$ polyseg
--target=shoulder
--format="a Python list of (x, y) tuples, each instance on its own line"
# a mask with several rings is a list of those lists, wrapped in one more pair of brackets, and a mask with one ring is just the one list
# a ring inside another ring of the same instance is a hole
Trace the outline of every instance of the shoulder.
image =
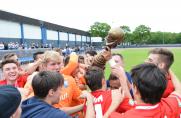
[[(109, 118), (129, 118), (127, 117), (131, 118), (135, 118), (138, 116), (134, 114), (134, 116), (131, 112), (130, 114), (130, 111), (125, 112), (127, 113), (123, 113), (113, 112), (111, 113)], [(141, 118), (139, 115), (138, 117)]]
[(70, 116), (69, 116), (64, 112), (58, 109), (54, 108), (54, 115), (52, 115), (56, 118), (59, 118), (57, 117), (62, 118), (70, 118)]
[(6, 85), (7, 84), (6, 80), (0, 80), (0, 85)]
[(166, 109), (167, 110), (174, 110), (174, 111), (180, 108), (181, 108), (181, 97), (175, 93), (170, 94), (167, 98), (163, 98), (161, 99), (161, 103), (162, 107)]

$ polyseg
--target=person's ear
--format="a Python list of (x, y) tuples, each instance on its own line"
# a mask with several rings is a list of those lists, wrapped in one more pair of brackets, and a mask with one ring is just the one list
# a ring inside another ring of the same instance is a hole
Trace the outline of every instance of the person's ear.
[(158, 66), (160, 69), (164, 69), (165, 67), (165, 63), (161, 62), (158, 64)]
[(53, 88), (52, 90), (51, 88), (48, 93), (49, 96), (53, 96), (54, 92)]
[(133, 93), (134, 95), (137, 94), (138, 91), (136, 86), (133, 84)]

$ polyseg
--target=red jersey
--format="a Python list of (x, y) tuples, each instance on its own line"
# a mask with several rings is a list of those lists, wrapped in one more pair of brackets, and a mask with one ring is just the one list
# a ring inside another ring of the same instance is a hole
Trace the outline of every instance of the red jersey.
[[(110, 106), (112, 101), (112, 96), (111, 98), (112, 94), (110, 89), (109, 91), (97, 90), (99, 91), (92, 92), (92, 94), (94, 97), (94, 106), (96, 114), (96, 118), (102, 118), (103, 116), (106, 112)], [(121, 104), (119, 106), (116, 111), (120, 113), (122, 113), (132, 108), (133, 108), (134, 104), (132, 100), (132, 103), (131, 100), (133, 99), (125, 98)], [(85, 110), (87, 109), (84, 109), (85, 113), (86, 112)]]
[[(26, 83), (28, 75), (26, 74), (24, 75), (20, 75), (17, 79), (14, 85), (13, 84), (14, 87), (23, 88)], [(1, 80), (0, 83), (0, 85), (7, 85), (7, 80)]]
[[(144, 104), (136, 105), (136, 107), (122, 114), (116, 113), (118, 112), (113, 112), (110, 116), (109, 118), (180, 118), (181, 114), (181, 98), (179, 96), (172, 94), (170, 96), (166, 98), (162, 98), (160, 103), (154, 105), (148, 104)], [(178, 97), (175, 97), (176, 96)]]
[(164, 92), (162, 97), (165, 98), (169, 96), (174, 90), (174, 87), (171, 79), (172, 79), (170, 74), (169, 73), (166, 77), (166, 78), (168, 82), (167, 81), (167, 86)]

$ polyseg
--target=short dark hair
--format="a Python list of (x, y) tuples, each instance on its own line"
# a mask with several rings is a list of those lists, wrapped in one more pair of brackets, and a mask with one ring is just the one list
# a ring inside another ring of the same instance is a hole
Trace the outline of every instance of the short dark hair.
[(112, 56), (118, 56), (123, 60), (124, 59), (122, 55), (119, 53), (113, 53)]
[(155, 48), (151, 50), (150, 49), (149, 54), (159, 54), (160, 56), (159, 57), (160, 61), (164, 62), (166, 66), (166, 70), (169, 70), (170, 66), (173, 64), (174, 60), (174, 54), (169, 50), (165, 48)]
[(42, 54), (44, 54), (44, 52), (40, 51), (33, 54), (33, 59), (36, 60), (37, 59), (37, 55)]
[(9, 60), (11, 57), (16, 56), (18, 55), (15, 53), (8, 53), (4, 55), (2, 59), (2, 61), (7, 60)]
[(56, 91), (58, 87), (63, 86), (64, 82), (64, 78), (63, 77), (60, 73), (51, 71), (44, 71), (40, 72), (36, 75), (33, 77), (32, 86), (35, 96), (41, 98), (45, 98), (48, 94), (49, 90), (52, 89), (55, 91)]
[(104, 77), (104, 73), (103, 69), (100, 68), (95, 66), (91, 66), (93, 67), (88, 68), (87, 72), (86, 70), (85, 77), (84, 75), (87, 84), (91, 90), (91, 91), (95, 91), (102, 88), (102, 80)]
[(11, 63), (13, 63), (17, 65), (18, 67), (19, 65), (19, 63), (15, 60), (11, 60), (13, 59), (9, 60), (3, 60), (0, 65), (1, 69), (3, 69), (4, 65)]
[(109, 79), (110, 80), (118, 80), (119, 78), (112, 74), (110, 74)]
[[(78, 57), (78, 61), (79, 63), (84, 63), (84, 56), (80, 55)], [(82, 61), (83, 59), (83, 62)]]
[(133, 79), (133, 83), (137, 88), (140, 93), (141, 97), (142, 100), (146, 103), (155, 104), (159, 102), (160, 102), (160, 100), (164, 91), (165, 90), (167, 85), (167, 81), (165, 76), (165, 72), (157, 67), (156, 65), (149, 63), (144, 63), (146, 64), (142, 64), (138, 65), (131, 70), (131, 76)]
[(97, 55), (97, 52), (93, 50), (89, 50), (91, 51), (86, 51), (85, 55), (86, 54), (90, 54), (89, 55), (93, 56)]
[(71, 56), (66, 56), (64, 59), (64, 66), (65, 66), (69, 63), (70, 57)]

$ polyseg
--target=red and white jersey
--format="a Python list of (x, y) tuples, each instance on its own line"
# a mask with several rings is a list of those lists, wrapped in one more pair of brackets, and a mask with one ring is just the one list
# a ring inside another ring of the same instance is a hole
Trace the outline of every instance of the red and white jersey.
[(154, 105), (148, 104), (142, 104), (136, 105), (136, 107), (122, 114), (116, 113), (118, 112), (113, 112), (110, 116), (109, 118), (181, 118), (181, 98), (179, 96), (172, 94), (170, 96), (166, 98), (162, 98), (160, 103)]
[[(98, 90), (94, 92), (92, 92), (92, 94), (94, 97), (94, 107), (96, 114), (96, 118), (102, 118), (103, 116), (106, 112), (110, 106), (112, 101), (112, 97), (111, 90), (108, 91)], [(132, 99), (126, 98), (125, 98), (121, 104), (119, 106), (116, 111), (120, 113), (122, 113), (128, 110), (129, 110), (134, 107), (134, 103)], [(85, 108), (84, 111), (86, 110)]]

